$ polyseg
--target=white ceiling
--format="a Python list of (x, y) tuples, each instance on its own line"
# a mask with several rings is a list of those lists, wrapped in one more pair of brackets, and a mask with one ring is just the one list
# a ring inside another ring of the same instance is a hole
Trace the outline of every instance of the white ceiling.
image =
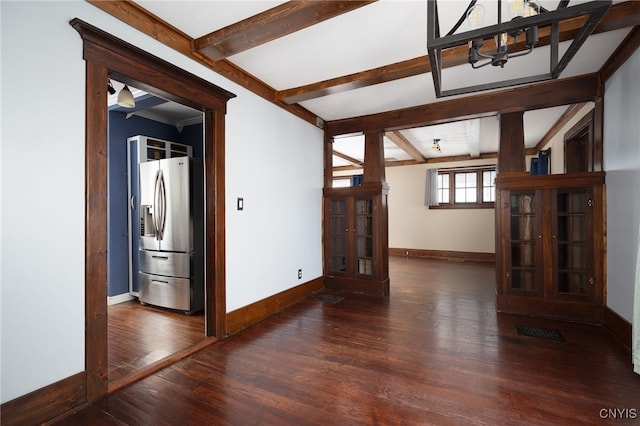
[[(225, 58), (278, 91), (359, 72), (427, 55), (427, 3), (422, 0), (381, 0)], [(437, 102), (432, 77), (429, 73), (303, 101), (299, 104), (325, 121), (336, 120)], [(136, 1), (136, 3), (194, 39), (284, 3), (280, 1), (221, 0), (211, 1)], [(497, 122), (495, 117), (485, 117), (472, 124), (463, 122), (402, 131), (402, 135), (418, 148), (425, 157), (468, 154), (479, 149), (480, 153), (497, 151)], [(493, 80), (504, 75), (521, 76), (526, 72), (548, 62), (548, 47), (535, 48), (531, 55), (510, 60), (503, 70), (491, 66), (475, 71), (468, 64), (443, 70), (443, 87)], [(559, 78), (597, 72), (632, 28), (626, 28), (591, 36)], [(541, 111), (529, 112), (525, 115), (526, 147), (533, 147), (567, 108), (559, 107)], [(468, 0), (439, 0), (440, 32), (445, 34), (468, 5)], [(333, 148), (357, 159), (362, 159), (361, 137), (339, 139)], [(387, 139), (386, 157), (400, 160), (411, 158)], [(432, 139), (441, 138), (442, 154), (435, 153), (431, 148)], [(540, 0), (541, 5), (550, 10), (556, 8), (558, 1)], [(478, 140), (474, 143), (468, 139), (471, 133)], [(570, 1), (571, 6), (585, 1)], [(468, 30), (465, 22), (459, 31)]]

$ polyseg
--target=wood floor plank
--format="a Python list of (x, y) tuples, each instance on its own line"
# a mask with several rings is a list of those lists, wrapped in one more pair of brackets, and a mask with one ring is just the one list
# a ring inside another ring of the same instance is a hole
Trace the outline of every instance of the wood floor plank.
[(134, 300), (108, 306), (108, 374), (111, 382), (122, 378), (201, 341), (205, 339), (204, 322), (204, 316), (202, 312), (191, 315), (141, 304)]
[[(640, 376), (633, 373), (629, 355), (598, 326), (496, 314), (495, 309), (495, 278), (493, 266), (409, 258), (390, 257), (391, 295), (386, 299), (349, 295), (335, 304), (308, 299), (229, 338), (213, 344), (171, 366), (114, 393), (85, 410), (60, 422), (60, 424), (195, 425), (372, 425), (532, 425), (637, 424), (640, 417)], [(557, 329), (567, 341), (558, 342), (517, 335), (515, 325)], [(603, 409), (627, 409), (627, 419), (602, 419)]]

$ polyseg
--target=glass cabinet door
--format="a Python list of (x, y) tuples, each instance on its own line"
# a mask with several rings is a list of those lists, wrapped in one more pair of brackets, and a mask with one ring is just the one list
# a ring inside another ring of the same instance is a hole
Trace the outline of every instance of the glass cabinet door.
[(346, 238), (347, 232), (346, 200), (342, 199), (335, 199), (331, 201), (330, 234), (330, 270), (333, 272), (346, 272), (347, 268), (346, 254), (347, 248), (347, 242)]
[(356, 210), (355, 218), (356, 222), (355, 236), (356, 242), (357, 272), (361, 275), (373, 275), (373, 260), (374, 256), (373, 239), (373, 201), (370, 199), (358, 199), (355, 206)]
[(591, 293), (590, 289), (594, 283), (589, 266), (592, 262), (589, 253), (588, 247), (590, 247), (589, 236), (588, 212), (592, 204), (591, 196), (586, 189), (576, 189), (574, 190), (557, 190), (556, 195), (557, 207), (555, 228), (553, 236), (556, 266), (555, 271), (555, 290), (558, 295), (570, 297), (577, 296), (581, 298), (588, 297)]
[(537, 200), (535, 192), (525, 193), (510, 193), (509, 215), (510, 223), (510, 246), (509, 290), (517, 292), (540, 292), (538, 274), (542, 273), (538, 268), (537, 261), (538, 241), (536, 207)]

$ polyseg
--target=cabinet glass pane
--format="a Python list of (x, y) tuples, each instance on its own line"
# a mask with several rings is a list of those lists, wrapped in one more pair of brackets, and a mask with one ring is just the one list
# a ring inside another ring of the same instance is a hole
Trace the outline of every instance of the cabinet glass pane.
[(332, 235), (340, 235), (340, 236), (344, 235), (346, 227), (346, 223), (345, 222), (346, 218), (343, 216), (335, 215), (331, 217)]
[(574, 215), (572, 218), (572, 241), (579, 242), (584, 242), (586, 237), (586, 223), (585, 225), (586, 220), (585, 216), (580, 214), (581, 215)]
[(557, 200), (558, 210), (556, 218), (557, 224), (557, 261), (558, 269), (556, 277), (557, 281), (557, 290), (559, 294), (579, 296), (588, 296), (588, 277), (589, 271), (587, 245), (588, 234), (587, 229), (587, 210), (589, 203), (588, 193), (583, 190), (577, 189), (575, 190), (565, 190), (557, 193)]
[(335, 215), (335, 214), (339, 214), (344, 215), (345, 213), (346, 205), (346, 201), (342, 200), (334, 200), (331, 205), (332, 209), (331, 213)]
[(332, 271), (337, 272), (342, 272), (346, 271), (346, 257), (342, 256), (331, 256), (331, 261)]
[(573, 245), (572, 250), (572, 265), (571, 263), (572, 268), (582, 270), (586, 269), (586, 247), (583, 245)]
[(345, 239), (340, 237), (335, 237), (335, 236), (331, 238), (332, 242), (332, 254), (344, 256), (346, 254)]
[(536, 247), (537, 241), (536, 234), (535, 195), (528, 193), (522, 194), (512, 193), (510, 196), (510, 204), (511, 256), (510, 263), (511, 289), (521, 292), (537, 292), (536, 266), (537, 260)]
[(535, 266), (535, 245), (532, 243), (512, 243), (512, 267), (531, 267)]
[(366, 215), (371, 214), (373, 213), (372, 200), (358, 200), (356, 204), (356, 214), (360, 215), (362, 214)]
[(373, 217), (369, 216), (357, 215), (357, 227), (356, 231), (358, 236), (371, 236), (373, 231)]
[(331, 203), (331, 218), (330, 239), (331, 243), (330, 252), (330, 270), (334, 272), (342, 272), (346, 271), (346, 228), (347, 226), (345, 213), (346, 209), (346, 200), (333, 200)]
[(558, 213), (565, 213), (569, 210), (569, 206), (570, 200), (569, 194), (565, 193), (559, 193), (558, 196), (557, 200), (558, 206)]
[(534, 213), (535, 194), (512, 194), (510, 199), (511, 211), (513, 213)]
[(557, 236), (559, 241), (567, 241), (569, 238), (569, 220), (568, 216), (564, 215), (562, 216), (558, 216), (557, 220), (558, 222), (558, 234)]
[(559, 293), (571, 295), (577, 295), (586, 296), (588, 293), (588, 286), (586, 276), (585, 274), (579, 273), (561, 272), (559, 275), (558, 289)]
[(511, 288), (516, 290), (527, 291), (535, 291), (536, 289), (535, 270), (519, 270), (517, 269), (512, 271)]
[(372, 269), (373, 263), (372, 259), (359, 259), (358, 262), (358, 273), (364, 275), (372, 275), (373, 271)]
[(373, 275), (373, 201), (369, 199), (362, 200), (356, 200), (356, 252), (358, 273), (364, 275)]
[(569, 245), (565, 244), (558, 244), (558, 267), (561, 269), (567, 269), (569, 266), (570, 262)]
[(582, 192), (575, 192), (571, 194), (571, 211), (574, 213), (585, 213), (587, 205), (587, 195)]

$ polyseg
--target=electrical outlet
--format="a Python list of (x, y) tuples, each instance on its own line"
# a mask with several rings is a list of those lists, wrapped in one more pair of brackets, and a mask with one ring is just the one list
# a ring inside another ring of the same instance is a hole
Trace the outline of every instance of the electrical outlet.
[(298, 279), (302, 279), (302, 269), (298, 269)]

